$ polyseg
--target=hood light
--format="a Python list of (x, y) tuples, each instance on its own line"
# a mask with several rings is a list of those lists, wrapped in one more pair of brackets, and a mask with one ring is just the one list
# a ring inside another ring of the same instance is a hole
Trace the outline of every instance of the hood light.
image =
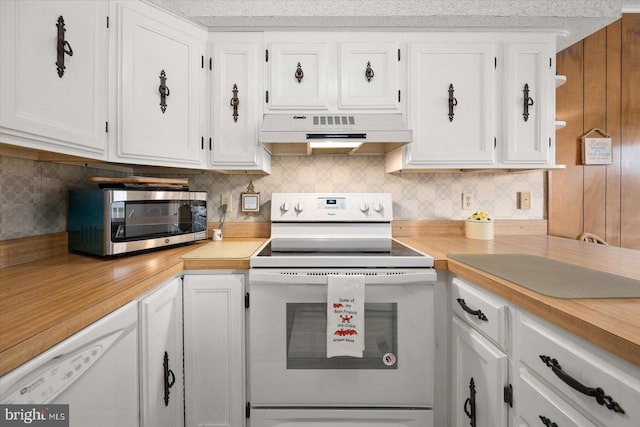
[(347, 141), (338, 141), (332, 140), (330, 141), (318, 141), (310, 142), (309, 144), (312, 149), (335, 148), (352, 148), (354, 149), (359, 147), (363, 142)]

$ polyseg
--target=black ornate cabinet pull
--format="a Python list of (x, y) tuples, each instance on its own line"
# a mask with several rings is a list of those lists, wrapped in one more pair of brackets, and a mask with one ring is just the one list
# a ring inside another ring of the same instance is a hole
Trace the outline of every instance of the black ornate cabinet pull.
[(540, 415), (539, 417), (541, 420), (543, 425), (544, 425), (547, 427), (558, 427), (558, 425), (554, 422), (553, 422), (548, 418), (544, 416)]
[(365, 72), (365, 76), (368, 82), (370, 82), (374, 76), (374, 72), (371, 66), (371, 62), (367, 62), (367, 64)]
[(304, 73), (302, 69), (301, 64), (302, 63), (298, 62), (297, 67), (295, 73), (295, 77), (298, 81), (298, 83), (300, 83), (304, 76)]
[(60, 78), (62, 78), (64, 74), (65, 68), (65, 54), (73, 57), (73, 51), (68, 41), (65, 40), (65, 35), (66, 31), (64, 19), (62, 15), (59, 16), (56, 24), (57, 30), (57, 60), (56, 62), (57, 72)]
[(159, 91), (161, 100), (160, 101), (161, 110), (163, 114), (165, 113), (167, 106), (166, 102), (166, 98), (170, 95), (170, 91), (166, 84), (167, 77), (165, 71), (161, 70), (159, 77), (160, 81)]
[(464, 404), (463, 409), (465, 413), (470, 420), (470, 427), (476, 427), (476, 415), (475, 394), (476, 396), (475, 383), (473, 377), (471, 377), (469, 385), (470, 393), (470, 397), (466, 399)]
[(165, 406), (168, 406), (169, 402), (170, 389), (175, 383), (175, 376), (172, 370), (169, 369), (168, 353), (165, 350), (164, 354), (163, 365), (164, 391), (164, 400)]
[(230, 101), (230, 104), (233, 108), (233, 116), (234, 122), (237, 122), (239, 116), (238, 113), (238, 107), (240, 102), (238, 96), (238, 89), (237, 84), (234, 84), (232, 90), (233, 96)]
[(454, 117), (454, 107), (458, 106), (458, 102), (457, 100), (454, 96), (454, 88), (453, 84), (450, 84), (448, 90), (448, 111), (449, 109), (448, 115), (450, 122), (452, 122)]
[(464, 311), (470, 314), (470, 315), (478, 317), (478, 319), (484, 321), (488, 321), (488, 319), (484, 313), (479, 309), (477, 310), (473, 310), (469, 307), (466, 304), (465, 300), (461, 298), (457, 298), (457, 301)]
[(523, 89), (524, 98), (523, 109), (523, 117), (525, 122), (528, 121), (529, 115), (529, 107), (534, 105), (534, 101), (533, 100), (529, 95), (529, 86), (526, 82)]
[(606, 395), (603, 389), (599, 387), (593, 388), (585, 386), (577, 380), (562, 370), (560, 365), (557, 360), (545, 355), (539, 355), (540, 358), (546, 366), (551, 368), (554, 374), (565, 383), (577, 391), (588, 396), (594, 397), (598, 404), (605, 406), (616, 413), (625, 414), (625, 412), (621, 406), (610, 396)]

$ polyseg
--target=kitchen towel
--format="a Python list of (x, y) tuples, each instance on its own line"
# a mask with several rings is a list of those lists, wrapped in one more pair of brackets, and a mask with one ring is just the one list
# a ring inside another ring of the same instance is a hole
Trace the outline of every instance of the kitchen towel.
[(364, 349), (364, 330), (365, 326), (364, 319), (365, 277), (361, 275), (328, 275), (327, 283), (327, 358), (343, 356), (362, 358)]

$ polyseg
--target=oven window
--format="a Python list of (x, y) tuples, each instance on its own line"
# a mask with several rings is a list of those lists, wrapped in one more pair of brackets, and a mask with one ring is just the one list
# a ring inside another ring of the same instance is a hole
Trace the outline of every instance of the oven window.
[(129, 201), (115, 202), (111, 204), (111, 227), (112, 241), (128, 241), (159, 237), (165, 237), (201, 231), (206, 230), (206, 206), (204, 201), (156, 200), (151, 201)]
[[(397, 342), (397, 303), (365, 303), (365, 347), (363, 358), (343, 357), (327, 358), (326, 335), (326, 303), (287, 303), (287, 335), (286, 339), (287, 351), (287, 369), (397, 369), (398, 365)], [(384, 357), (390, 353), (396, 357), (396, 363), (388, 366), (384, 362)]]

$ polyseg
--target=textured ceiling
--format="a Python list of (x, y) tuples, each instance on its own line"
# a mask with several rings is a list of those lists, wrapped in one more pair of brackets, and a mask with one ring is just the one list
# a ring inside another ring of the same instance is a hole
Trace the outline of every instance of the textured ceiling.
[(640, 0), (313, 0), (149, 0), (155, 3), (214, 30), (324, 30), (357, 31), (363, 30), (404, 31), (443, 30), (551, 30), (566, 35), (558, 38), (558, 50), (562, 50), (621, 17), (623, 5), (633, 7), (640, 4)]

